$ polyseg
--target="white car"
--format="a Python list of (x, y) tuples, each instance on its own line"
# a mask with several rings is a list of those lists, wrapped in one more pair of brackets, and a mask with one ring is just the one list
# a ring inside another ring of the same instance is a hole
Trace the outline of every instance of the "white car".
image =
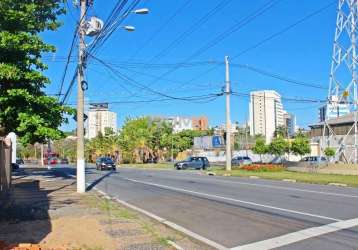
[(232, 165), (237, 165), (239, 166), (244, 165), (248, 165), (252, 164), (252, 162), (251, 158), (250, 158), (246, 156), (237, 156), (233, 158), (232, 159)]

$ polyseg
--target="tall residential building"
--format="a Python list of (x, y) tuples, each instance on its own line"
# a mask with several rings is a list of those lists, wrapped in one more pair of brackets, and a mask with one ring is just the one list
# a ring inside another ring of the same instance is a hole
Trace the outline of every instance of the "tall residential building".
[(250, 135), (263, 135), (265, 138), (267, 143), (270, 143), (275, 131), (278, 126), (284, 126), (283, 109), (281, 101), (281, 97), (276, 91), (270, 90), (264, 90), (262, 91), (255, 91), (250, 93), (250, 98), (249, 109), (250, 119), (249, 123), (250, 125)]
[(99, 104), (90, 104), (90, 106), (88, 114), (88, 130), (86, 134), (86, 138), (91, 139), (97, 136), (100, 132), (105, 135), (105, 129), (107, 128), (111, 128), (115, 133), (117, 130), (117, 114), (114, 112), (109, 111), (107, 103), (101, 103)]
[(284, 124), (287, 129), (287, 132), (289, 137), (293, 137), (295, 135), (297, 127), (296, 124), (296, 119), (295, 115), (286, 111), (284, 111)]
[(192, 120), (192, 126), (194, 130), (198, 130), (202, 131), (203, 130), (207, 130), (208, 128), (208, 118), (205, 116), (201, 116), (203, 117), (193, 117)]

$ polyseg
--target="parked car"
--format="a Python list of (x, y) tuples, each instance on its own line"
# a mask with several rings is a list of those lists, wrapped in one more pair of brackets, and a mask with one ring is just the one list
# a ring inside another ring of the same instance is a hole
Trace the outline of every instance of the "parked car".
[(237, 165), (239, 166), (252, 164), (252, 162), (251, 158), (250, 158), (246, 156), (237, 156), (231, 159), (233, 160), (231, 161), (232, 165)]
[(19, 169), (19, 164), (17, 163), (11, 163), (11, 170), (13, 171)]
[(58, 163), (58, 159), (55, 157), (53, 157), (49, 159), (45, 158), (44, 158), (43, 162), (44, 160), (44, 165), (54, 165)]
[(300, 160), (300, 162), (302, 162), (312, 165), (317, 165), (328, 164), (328, 161), (326, 157), (320, 156), (307, 156), (309, 157), (305, 157)]
[(19, 157), (16, 158), (16, 163), (20, 165), (23, 165), (24, 163), (23, 159)]
[(205, 157), (188, 157), (186, 160), (177, 162), (174, 165), (175, 168), (179, 170), (180, 169), (190, 169), (188, 168), (195, 169), (206, 169), (210, 167), (210, 164), (207, 158)]
[(96, 159), (96, 169), (99, 170), (115, 170), (116, 168), (116, 166), (113, 160), (109, 157), (100, 157)]
[(69, 160), (66, 158), (62, 158), (60, 161), (61, 164), (69, 164)]
[(158, 161), (157, 157), (153, 157), (155, 158), (149, 158), (143, 161), (143, 163), (151, 163), (156, 164)]

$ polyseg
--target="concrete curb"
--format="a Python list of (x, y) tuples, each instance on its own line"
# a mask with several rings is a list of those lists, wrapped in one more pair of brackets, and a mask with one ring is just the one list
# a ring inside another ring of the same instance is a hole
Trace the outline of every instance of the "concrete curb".
[(297, 183), (296, 182), (296, 180), (294, 179), (282, 179), (282, 181), (289, 182)]
[[(111, 197), (104, 192), (95, 187), (92, 189), (103, 195), (106, 199), (113, 200), (126, 207), (136, 211), (145, 215), (163, 224), (192, 238), (207, 245), (219, 250), (227, 250), (230, 249), (219, 244), (193, 232), (183, 227), (165, 219), (158, 216), (150, 212), (130, 204), (117, 198)], [(177, 245), (179, 248), (176, 249), (180, 250), (182, 249), (181, 247)], [(167, 242), (171, 245), (169, 241)], [(173, 244), (172, 246), (176, 248)]]
[(335, 186), (344, 187), (348, 187), (348, 185), (343, 183), (328, 183), (328, 185)]
[(167, 243), (173, 247), (178, 250), (185, 250), (183, 248), (178, 245), (174, 242), (170, 240), (167, 240)]

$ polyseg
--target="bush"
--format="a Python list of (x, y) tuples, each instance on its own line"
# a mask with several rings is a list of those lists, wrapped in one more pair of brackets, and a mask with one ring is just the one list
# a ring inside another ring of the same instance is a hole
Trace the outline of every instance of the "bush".
[(268, 164), (252, 164), (250, 165), (246, 165), (241, 167), (240, 169), (248, 171), (259, 172), (279, 172), (284, 170), (285, 169), (282, 165)]

